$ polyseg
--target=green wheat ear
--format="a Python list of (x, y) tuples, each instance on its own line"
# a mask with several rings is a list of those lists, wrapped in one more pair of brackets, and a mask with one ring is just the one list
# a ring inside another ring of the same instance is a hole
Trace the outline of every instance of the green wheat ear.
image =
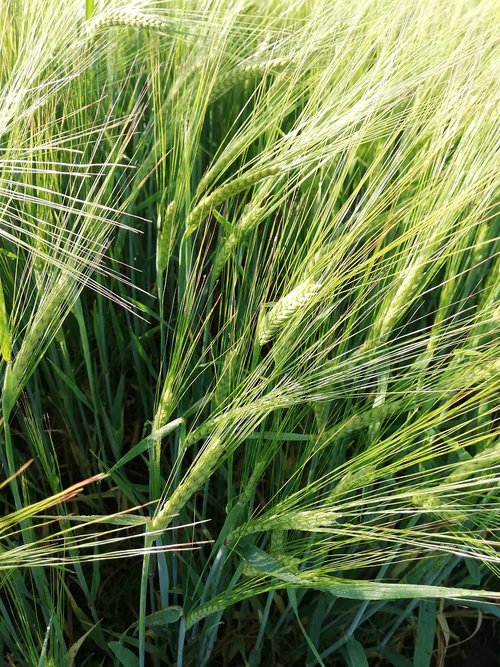
[(218, 247), (214, 259), (212, 271), (212, 276), (213, 280), (217, 279), (224, 268), (235, 252), (238, 246), (244, 238), (247, 233), (261, 220), (265, 212), (265, 208), (256, 204), (254, 199), (245, 209), (241, 217), (229, 234)]
[(157, 248), (157, 264), (158, 270), (162, 272), (166, 270), (173, 250), (175, 241), (174, 220), (176, 209), (176, 205), (175, 201), (171, 201), (167, 206), (164, 212), (163, 219), (159, 218)]
[(210, 101), (214, 100), (231, 88), (248, 80), (254, 78), (260, 78), (268, 74), (274, 74), (284, 71), (290, 64), (290, 59), (286, 58), (276, 58), (265, 61), (246, 64), (239, 67), (225, 74), (218, 79), (210, 95)]
[(301, 310), (306, 308), (317, 294), (321, 287), (321, 283), (311, 277), (301, 283), (289, 293), (280, 299), (260, 321), (257, 330), (257, 339), (260, 345), (262, 346), (271, 341), (284, 327), (291, 318)]
[(220, 205), (230, 198), (235, 196), (248, 189), (267, 178), (278, 174), (283, 170), (277, 164), (252, 170), (234, 179), (228, 183), (216, 189), (209, 195), (203, 197), (187, 217), (186, 224), (186, 230), (188, 234), (194, 232), (207, 216), (214, 207)]
[(171, 23), (164, 19), (125, 9), (109, 9), (95, 16), (89, 22), (87, 28), (89, 39), (93, 39), (100, 33), (110, 28), (119, 27), (131, 28), (149, 30), (166, 31), (171, 27)]

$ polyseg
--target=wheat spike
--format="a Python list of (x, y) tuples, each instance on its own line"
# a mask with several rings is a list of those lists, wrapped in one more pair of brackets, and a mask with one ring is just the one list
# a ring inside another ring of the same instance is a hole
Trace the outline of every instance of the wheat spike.
[(152, 426), (153, 433), (157, 431), (166, 424), (173, 411), (175, 405), (171, 379), (170, 376), (166, 378), (162, 391), (159, 402), (153, 422), (153, 428)]
[(154, 532), (166, 529), (175, 515), (183, 508), (186, 503), (203, 485), (212, 473), (224, 451), (224, 447), (220, 438), (214, 437), (207, 445), (191, 470), (180, 484), (176, 488), (171, 496), (163, 505), (159, 512), (151, 521), (151, 530)]
[(232, 181), (222, 186), (203, 198), (195, 207), (188, 216), (186, 222), (187, 234), (195, 231), (199, 225), (208, 214), (212, 208), (222, 203), (231, 197), (251, 187), (260, 181), (270, 176), (278, 174), (281, 170), (281, 166), (274, 165), (254, 170), (248, 173), (236, 178)]
[(269, 312), (262, 318), (258, 326), (257, 333), (258, 342), (261, 346), (271, 341), (275, 336), (292, 317), (300, 310), (306, 307), (317, 293), (322, 285), (313, 278), (309, 278), (302, 282), (273, 306)]
[(89, 23), (88, 28), (89, 37), (92, 38), (104, 30), (114, 27), (127, 27), (151, 30), (167, 30), (170, 24), (163, 19), (124, 9), (110, 9), (97, 16)]
[(174, 244), (175, 236), (173, 228), (176, 204), (174, 200), (166, 207), (163, 219), (159, 218), (157, 246), (157, 264), (158, 270), (163, 272), (167, 268)]
[(267, 61), (250, 63), (237, 68), (221, 76), (212, 90), (210, 100), (212, 101), (237, 84), (242, 83), (252, 78), (256, 78), (264, 76), (268, 74), (278, 73), (284, 70), (290, 63), (289, 59), (283, 58), (275, 58)]
[[(227, 539), (229, 544), (236, 542), (249, 535), (260, 532), (273, 531), (272, 536), (278, 536), (278, 543), (274, 546), (283, 548), (285, 531), (291, 530), (304, 531), (315, 531), (335, 525), (341, 516), (340, 513), (332, 509), (313, 509), (309, 510), (290, 512), (284, 515), (279, 514), (264, 517), (250, 521), (246, 524), (232, 532)], [(279, 542), (280, 533), (282, 540), (281, 545)]]
[(8, 414), (13, 407), (17, 398), (33, 367), (34, 360), (39, 354), (49, 331), (61, 321), (61, 314), (68, 303), (74, 292), (71, 285), (69, 276), (63, 276), (62, 280), (49, 292), (35, 315), (12, 365), (8, 367), (4, 380), (3, 397), (4, 413)]
[(189, 433), (187, 435), (184, 442), (184, 446), (188, 447), (194, 444), (200, 440), (207, 438), (209, 436), (216, 424), (216, 421), (212, 419), (209, 419), (200, 426)]
[(236, 248), (246, 234), (262, 216), (264, 212), (264, 207), (249, 205), (247, 211), (245, 210), (240, 220), (218, 249), (214, 261), (212, 270), (213, 280), (217, 279), (226, 264), (233, 255)]

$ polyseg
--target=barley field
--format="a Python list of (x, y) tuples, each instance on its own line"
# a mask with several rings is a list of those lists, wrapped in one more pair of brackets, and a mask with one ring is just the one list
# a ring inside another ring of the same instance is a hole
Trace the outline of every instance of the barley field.
[(500, 651), (500, 293), (499, 6), (489, 0), (0, 0), (0, 664), (9, 667), (205, 667), (338, 667), (496, 667)]

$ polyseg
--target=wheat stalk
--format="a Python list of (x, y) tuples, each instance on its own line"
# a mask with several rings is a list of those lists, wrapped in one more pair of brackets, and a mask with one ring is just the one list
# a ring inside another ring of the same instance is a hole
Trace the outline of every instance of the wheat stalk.
[(10, 363), (12, 350), (12, 337), (9, 324), (5, 302), (4, 292), (1, 279), (0, 277), (0, 354), (6, 362)]

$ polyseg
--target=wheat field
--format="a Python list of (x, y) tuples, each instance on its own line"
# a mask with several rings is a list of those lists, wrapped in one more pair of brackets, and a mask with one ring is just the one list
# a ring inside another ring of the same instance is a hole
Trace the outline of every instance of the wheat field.
[(499, 492), (500, 298), (498, 6), (493, 0), (98, 0), (0, 0), (0, 494), (3, 510), (0, 520), (0, 662), (10, 667), (267, 665), (373, 667), (462, 667), (475, 633), (492, 654), (498, 653), (500, 574)]

